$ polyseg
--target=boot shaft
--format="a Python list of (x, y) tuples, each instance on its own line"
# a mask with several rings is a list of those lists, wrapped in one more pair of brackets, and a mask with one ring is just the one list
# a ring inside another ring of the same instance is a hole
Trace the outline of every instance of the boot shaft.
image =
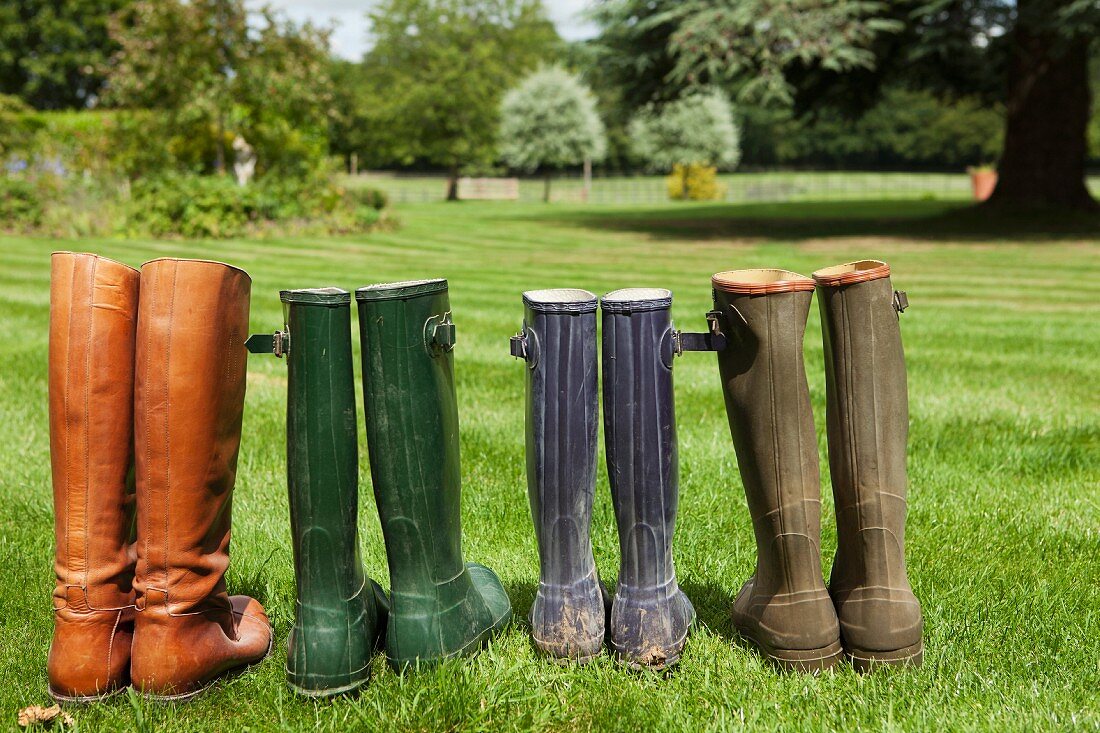
[(141, 297), (138, 310), (134, 405), (139, 538), (136, 588), (140, 608), (150, 590), (165, 601), (171, 614), (183, 614), (213, 605), (225, 613), (224, 624), (231, 624), (224, 584), (230, 537), (231, 496), (235, 478), (244, 406), (250, 279), (244, 271), (221, 263), (196, 260), (160, 259), (145, 264), (141, 271)]
[(822, 323), (827, 391), (827, 425), (830, 465), (838, 525), (838, 559), (833, 568), (834, 588), (862, 585), (889, 587), (897, 580), (904, 582), (904, 534), (907, 490), (906, 461), (908, 414), (906, 375), (898, 313), (888, 265), (878, 261), (861, 261), (815, 271)]
[(668, 290), (639, 288), (614, 291), (602, 297), (603, 399), (608, 472), (618, 525), (621, 555), (620, 586), (651, 587), (675, 582), (671, 548), (678, 503), (678, 464), (672, 372), (673, 332), (670, 312), (672, 297)]
[(523, 294), (525, 309), (523, 336), (527, 368), (526, 383), (526, 462), (529, 500), (538, 543), (541, 581), (563, 586), (579, 581), (595, 573), (589, 529), (595, 488), (598, 423), (598, 388), (596, 326), (597, 297), (586, 290), (534, 290)]
[(339, 606), (363, 590), (365, 582), (358, 540), (358, 444), (350, 327), (350, 293), (334, 288), (281, 291), (291, 345), (287, 354), (288, 378), (287, 424), (287, 471), (297, 593), (301, 606), (299, 614)]
[(730, 429), (754, 527), (758, 551), (758, 581), (773, 590), (822, 586), (820, 567), (820, 481), (816, 439), (803, 356), (803, 338), (813, 290), (813, 280), (784, 270), (744, 270), (719, 273), (712, 278), (715, 308), (721, 311), (730, 345), (717, 355)]
[(139, 289), (139, 271), (108, 259), (89, 254), (59, 252), (52, 255), (49, 340), (49, 411), (56, 545), (54, 606), (79, 613), (99, 609), (116, 609), (133, 604), (132, 580), (134, 571), (133, 402), (135, 338)]
[(453, 331), (446, 280), (439, 279), (369, 286), (356, 291), (361, 339), (367, 438), (373, 486), (386, 542), (393, 594), (416, 593), (427, 585), (445, 582), (461, 574), (464, 566), (461, 549), (459, 439), (457, 406), (453, 368)]

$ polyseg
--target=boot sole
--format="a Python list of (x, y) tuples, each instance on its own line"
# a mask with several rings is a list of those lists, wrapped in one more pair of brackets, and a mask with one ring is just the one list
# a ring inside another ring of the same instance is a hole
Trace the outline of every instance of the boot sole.
[(177, 703), (189, 701), (220, 683), (237, 677), (252, 667), (261, 663), (271, 656), (274, 648), (274, 634), (272, 629), (268, 648), (263, 657), (254, 661), (229, 669), (208, 681), (196, 689), (184, 693), (169, 695), (162, 695), (147, 693), (139, 691), (139, 695), (145, 699), (157, 703)]
[(59, 703), (68, 704), (90, 704), (106, 700), (122, 694), (128, 689), (128, 685), (111, 691), (100, 694), (87, 696), (71, 696), (63, 695), (55, 691), (52, 687), (48, 687), (48, 694), (51, 698)]
[(662, 662), (658, 664), (649, 664), (637, 662), (627, 658), (618, 652), (614, 652), (614, 656), (620, 663), (632, 670), (641, 672), (645, 671), (654, 672), (663, 672), (668, 671), (679, 663), (681, 656), (679, 653), (675, 655), (668, 657)]
[(760, 641), (744, 630), (738, 629), (739, 635), (755, 647), (770, 662), (782, 670), (814, 674), (820, 673), (837, 665), (844, 656), (844, 650), (839, 639), (835, 642), (824, 647), (807, 650), (791, 650), (772, 647)]
[(664, 672), (676, 666), (681, 658), (683, 648), (686, 644), (688, 635), (695, 624), (694, 618), (686, 633), (672, 646), (676, 651), (663, 659), (659, 662), (655, 663), (640, 662), (633, 658), (629, 657), (612, 643), (609, 644), (614, 658), (618, 661), (632, 670), (643, 671)]
[(303, 697), (316, 699), (341, 696), (350, 694), (358, 691), (368, 683), (370, 675), (358, 681), (338, 687), (321, 689), (305, 688), (297, 686), (289, 682), (287, 684), (288, 688), (295, 694)]
[(888, 666), (905, 667), (915, 667), (921, 665), (923, 660), (923, 640), (914, 645), (897, 650), (885, 651), (869, 651), (850, 648), (845, 650), (845, 654), (851, 662), (854, 669), (861, 673), (869, 673), (880, 667)]
[(532, 641), (538, 655), (562, 667), (585, 665), (603, 654), (603, 641), (600, 642), (600, 649), (590, 654), (575, 656), (561, 655), (554, 652), (547, 648), (537, 639), (532, 636)]

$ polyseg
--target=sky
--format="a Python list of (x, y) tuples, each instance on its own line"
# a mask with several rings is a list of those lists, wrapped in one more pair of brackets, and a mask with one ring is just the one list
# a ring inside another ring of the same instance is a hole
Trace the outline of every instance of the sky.
[[(332, 36), (332, 51), (343, 58), (358, 60), (366, 49), (366, 26), (365, 13), (371, 4), (371, 0), (315, 0), (311, 2), (300, 0), (268, 0), (270, 4), (285, 11), (290, 18), (299, 22), (309, 20), (319, 25), (333, 25), (335, 29)], [(595, 27), (579, 18), (578, 14), (588, 5), (588, 0), (544, 0), (545, 5), (560, 34), (567, 40), (577, 40), (593, 37), (596, 32)]]

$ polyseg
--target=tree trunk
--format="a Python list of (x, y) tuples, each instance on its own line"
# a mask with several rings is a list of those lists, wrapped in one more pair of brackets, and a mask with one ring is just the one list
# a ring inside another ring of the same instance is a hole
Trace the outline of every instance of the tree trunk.
[(987, 205), (1000, 208), (1047, 207), (1096, 210), (1100, 208), (1086, 187), (1087, 129), (1091, 104), (1088, 70), (1089, 38), (1058, 42), (1056, 35), (1027, 27), (1022, 20), (1014, 31), (1013, 48), (1009, 71), (1005, 140), (999, 168), (999, 181)]
[(451, 166), (448, 173), (448, 184), (446, 200), (449, 201), (458, 201), (458, 184), (459, 172), (457, 166)]
[(544, 174), (544, 203), (550, 203), (551, 189), (551, 175), (549, 171)]
[(216, 129), (215, 152), (215, 173), (220, 176), (225, 174), (226, 170), (226, 158), (224, 146), (224, 137), (225, 133), (224, 116), (220, 109), (217, 116)]

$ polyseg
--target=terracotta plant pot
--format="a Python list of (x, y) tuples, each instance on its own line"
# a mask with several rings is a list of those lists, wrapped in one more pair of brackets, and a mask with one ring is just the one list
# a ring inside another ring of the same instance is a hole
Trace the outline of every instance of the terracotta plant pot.
[(990, 198), (996, 186), (998, 179), (998, 173), (994, 170), (972, 170), (970, 173), (974, 200), (983, 202)]

